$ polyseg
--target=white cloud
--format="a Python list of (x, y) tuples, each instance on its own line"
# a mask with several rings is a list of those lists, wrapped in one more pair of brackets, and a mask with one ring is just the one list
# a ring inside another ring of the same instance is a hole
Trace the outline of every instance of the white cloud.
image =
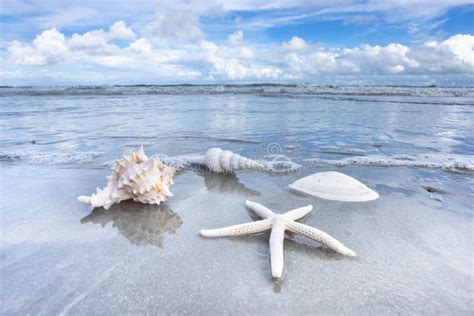
[(225, 47), (218, 47), (215, 43), (208, 41), (201, 41), (200, 45), (203, 52), (203, 58), (212, 66), (208, 74), (215, 78), (218, 77), (232, 80), (255, 79), (277, 79), (282, 75), (282, 71), (274, 66), (252, 64), (248, 62), (244, 62), (232, 54), (233, 50), (230, 50)]
[(107, 39), (107, 33), (101, 29), (99, 30), (95, 30), (82, 34), (73, 34), (69, 42), (70, 47), (73, 49), (86, 49), (93, 50), (104, 49), (108, 46)]
[(228, 36), (228, 42), (232, 45), (239, 45), (243, 43), (244, 33), (240, 30), (233, 33)]
[(201, 29), (199, 21), (199, 14), (193, 11), (182, 9), (173, 9), (167, 8), (158, 12), (154, 20), (145, 26), (144, 33), (152, 42), (162, 45), (173, 43), (180, 43), (200, 39), (204, 37), (204, 34)]
[[(221, 43), (203, 39), (196, 41), (201, 35), (200, 30), (195, 32), (193, 36), (181, 36), (182, 41), (171, 41), (170, 34), (179, 35), (173, 32), (180, 29), (176, 26), (160, 26), (160, 34), (158, 40), (154, 37), (149, 37), (150, 33), (141, 33), (141, 37), (135, 40), (137, 34), (122, 21), (117, 21), (107, 31), (97, 29), (67, 37), (55, 28), (43, 31), (30, 43), (23, 43), (16, 41), (9, 43), (8, 50), (13, 67), (7, 71), (13, 74), (23, 66), (42, 66), (46, 69), (53, 65), (74, 68), (93, 67), (97, 65), (108, 67), (116, 73), (122, 71), (128, 78), (137, 73), (154, 75), (175, 80), (206, 80), (210, 78), (221, 81), (284, 80), (311, 80), (323, 75), (419, 75), (442, 74), (474, 74), (474, 35), (459, 34), (442, 41), (432, 41), (410, 46), (394, 43), (385, 46), (373, 45), (363, 45), (350, 48), (334, 48), (311, 44), (296, 36), (282, 45), (277, 43), (258, 43), (244, 42), (244, 34), (241, 30), (234, 33)], [(136, 78), (149, 78), (141, 75), (133, 77)]]
[(306, 50), (304, 49), (308, 48), (308, 45), (305, 40), (297, 36), (293, 36), (289, 42), (283, 43), (283, 47), (288, 50), (295, 51)]
[(107, 34), (109, 39), (131, 40), (135, 38), (135, 32), (124, 23), (126, 22), (121, 21), (117, 21), (117, 22), (110, 26), (108, 34)]
[(308, 49), (308, 52), (301, 53), (293, 52), (288, 53), (285, 58), (293, 74), (300, 77), (306, 74), (314, 75), (319, 74), (338, 75), (369, 75), (386, 74), (390, 75), (399, 74), (452, 74), (457, 73), (474, 74), (474, 56), (473, 49), (474, 35), (455, 35), (442, 42), (430, 42), (417, 46), (410, 47), (395, 43), (384, 46), (378, 46), (364, 45), (359, 47), (340, 49)]
[[(356, 65), (357, 73), (374, 74), (391, 74), (400, 73), (407, 69), (414, 69), (420, 66), (418, 62), (408, 56), (411, 48), (400, 44), (393, 43), (384, 47), (365, 45), (359, 48), (349, 49), (345, 49), (338, 56), (340, 60), (344, 60), (348, 62)], [(341, 67), (342, 72), (346, 70)]]
[(64, 35), (56, 30), (56, 28), (51, 28), (53, 29), (43, 31), (40, 35), (37, 36), (31, 45), (22, 43), (15, 41), (7, 48), (13, 59), (18, 65), (33, 66), (38, 66), (55, 64), (63, 60), (68, 52), (68, 48), (66, 44)]
[[(391, 25), (411, 25), (410, 30), (416, 32), (423, 32), (423, 22), (429, 21), (429, 24), (436, 24), (434, 20), (454, 8), (473, 4), (473, 0), (382, 0), (376, 1), (332, 0), (295, 0), (291, 1), (231, 0), (225, 1), (219, 0), (197, 1), (193, 0), (179, 1), (171, 0), (128, 2), (118, 0), (98, 1), (68, 0), (67, 6), (59, 5), (57, 0), (3, 0), (1, 4), (2, 14), (8, 17), (14, 16), (16, 21), (3, 24), (8, 30), (2, 29), (4, 33), (21, 33), (25, 38), (35, 32), (53, 27), (60, 29), (72, 26), (76, 27), (89, 25), (95, 27), (111, 24), (119, 17), (127, 21), (134, 21), (133, 26), (137, 25), (141, 27), (149, 24), (150, 36), (155, 37), (154, 41), (161, 38), (182, 40), (183, 35), (199, 39), (204, 38), (200, 24), (200, 19), (204, 24), (209, 23), (211, 28), (229, 31), (237, 28), (244, 31), (313, 21), (336, 20), (352, 23), (361, 23), (374, 24), (387, 22)], [(222, 23), (216, 27), (214, 17), (226, 19), (230, 24)], [(251, 11), (252, 15), (244, 16), (238, 13)], [(181, 26), (182, 32), (176, 26)]]
[(131, 43), (130, 46), (131, 49), (138, 53), (148, 54), (151, 53), (152, 49), (152, 45), (149, 40), (144, 38), (141, 38)]
[(253, 52), (250, 48), (244, 46), (240, 48), (240, 57), (244, 59), (252, 59), (254, 57), (254, 53)]
[(19, 41), (13, 41), (8, 48), (8, 52), (9, 52), (13, 60), (17, 65), (26, 66), (36, 66), (43, 65), (47, 64), (46, 58), (43, 56), (38, 54), (32, 46), (18, 42)]
[(131, 40), (135, 38), (135, 32), (130, 28), (122, 21), (118, 21), (111, 25), (108, 32), (107, 32), (102, 29), (93, 30), (85, 33), (81, 35), (77, 33), (73, 34), (69, 42), (70, 47), (74, 49), (99, 50), (105, 50), (114, 48), (114, 46), (108, 42), (111, 40)]
[(453, 53), (453, 55), (463, 62), (468, 64), (474, 67), (474, 36), (462, 34), (457, 35), (453, 36), (448, 39), (444, 41), (440, 44), (441, 47), (447, 49)]

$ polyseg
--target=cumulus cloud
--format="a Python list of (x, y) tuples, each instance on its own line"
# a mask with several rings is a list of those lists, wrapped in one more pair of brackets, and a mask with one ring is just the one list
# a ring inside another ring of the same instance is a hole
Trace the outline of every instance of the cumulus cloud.
[(240, 30), (233, 33), (228, 36), (228, 42), (231, 47), (238, 47), (238, 54), (240, 58), (249, 60), (253, 58), (254, 57), (254, 53), (252, 49), (250, 47), (244, 46), (244, 35), (243, 31)]
[(474, 59), (473, 46), (474, 36), (468, 35), (455, 35), (442, 42), (427, 42), (421, 45), (410, 47), (400, 44), (394, 43), (384, 46), (363, 45), (359, 47), (339, 49), (317, 49), (302, 53), (292, 52), (286, 54), (285, 59), (294, 75), (301, 76), (305, 74), (342, 74), (346, 75), (371, 74), (433, 74), (474, 73)]
[(69, 44), (72, 49), (88, 49), (93, 50), (104, 49), (108, 46), (106, 33), (101, 29), (99, 30), (95, 30), (81, 34), (74, 33), (71, 38), (69, 41)]
[(7, 48), (13, 59), (18, 65), (31, 66), (51, 65), (62, 61), (68, 52), (68, 48), (63, 33), (58, 32), (56, 28), (52, 28), (52, 29), (44, 31), (36, 37), (31, 45), (22, 43), (15, 41)]
[(135, 32), (130, 28), (126, 25), (124, 21), (118, 21), (116, 22), (110, 26), (109, 31), (107, 35), (109, 39), (110, 39), (131, 40), (135, 38)]
[(293, 36), (288, 42), (284, 43), (283, 42), (283, 47), (288, 50), (293, 51), (299, 51), (304, 50), (309, 47), (305, 40), (297, 36)]
[[(452, 52), (459, 60), (472, 66), (474, 66), (474, 36), (461, 34), (459, 34), (449, 38), (449, 39), (444, 41), (439, 45), (442, 49), (446, 49)], [(432, 47), (437, 47), (436, 42), (431, 44)]]
[(141, 38), (135, 41), (130, 44), (130, 48), (134, 51), (138, 53), (148, 54), (151, 53), (153, 47), (149, 40), (145, 38)]
[[(417, 69), (420, 65), (417, 61), (409, 57), (410, 48), (400, 44), (393, 43), (384, 47), (365, 45), (359, 48), (350, 49), (346, 49), (337, 55), (340, 61), (346, 61), (346, 64), (351, 64), (355, 66), (351, 70), (352, 72), (370, 74), (392, 74), (401, 73), (409, 69)], [(347, 69), (342, 69), (340, 70), (344, 71)]]
[(93, 30), (89, 32), (82, 34), (73, 34), (69, 42), (71, 48), (78, 49), (99, 50), (105, 50), (113, 48), (113, 45), (109, 44), (109, 41), (114, 40), (131, 40), (135, 38), (135, 32), (130, 28), (122, 21), (118, 21), (111, 25), (108, 32), (107, 32), (102, 29)]
[(162, 17), (151, 36), (149, 25), (144, 26), (144, 31), (137, 33), (122, 21), (115, 22), (107, 30), (97, 29), (81, 34), (76, 33), (68, 37), (54, 28), (42, 32), (30, 43), (12, 41), (7, 47), (12, 63), (18, 67), (27, 66), (42, 66), (46, 68), (51, 65), (60, 64), (72, 67), (83, 67), (87, 65), (98, 65), (126, 73), (151, 73), (175, 80), (196, 80), (204, 81), (210, 78), (223, 81), (280, 80), (311, 80), (321, 75), (419, 75), (442, 74), (474, 74), (474, 36), (465, 34), (454, 35), (442, 41), (431, 41), (411, 46), (393, 43), (384, 46), (374, 45), (364, 45), (346, 48), (334, 48), (314, 45), (297, 36), (282, 44), (274, 43), (261, 44), (244, 41), (244, 32), (238, 31), (231, 34), (222, 43), (202, 38), (203, 34), (195, 21), (184, 28), (195, 31), (181, 36), (181, 41), (170, 41), (182, 31), (176, 23), (171, 26), (165, 23), (167, 18)]
[(232, 50), (217, 46), (215, 43), (208, 41), (202, 41), (200, 45), (203, 51), (203, 57), (211, 66), (209, 73), (212, 77), (216, 77), (227, 78), (231, 80), (256, 79), (277, 79), (282, 75), (282, 71), (276, 67), (263, 65), (251, 64), (247, 62), (244, 62), (234, 55)]

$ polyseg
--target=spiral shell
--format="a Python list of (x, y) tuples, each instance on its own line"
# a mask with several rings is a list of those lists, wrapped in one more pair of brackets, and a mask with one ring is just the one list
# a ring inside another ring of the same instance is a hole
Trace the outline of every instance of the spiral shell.
[(89, 196), (82, 196), (78, 197), (78, 201), (89, 204), (93, 207), (103, 207), (108, 210), (111, 205), (119, 203), (124, 200), (131, 199), (138, 202), (149, 204), (159, 204), (167, 199), (168, 196), (173, 196), (169, 189), (170, 185), (173, 184), (174, 168), (165, 165), (157, 158), (149, 158), (144, 154), (143, 147), (136, 153), (131, 152), (124, 154), (122, 159), (118, 160), (112, 168), (112, 175), (107, 178), (108, 180), (107, 186), (103, 189), (97, 188), (96, 193)]
[(210, 148), (206, 153), (204, 160), (205, 163), (210, 170), (217, 173), (233, 173), (240, 170), (264, 170), (264, 165), (260, 163), (232, 152), (228, 150), (223, 150), (220, 148)]

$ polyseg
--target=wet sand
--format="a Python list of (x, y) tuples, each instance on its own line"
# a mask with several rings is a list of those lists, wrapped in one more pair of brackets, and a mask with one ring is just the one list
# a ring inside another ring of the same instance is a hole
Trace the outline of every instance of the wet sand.
[[(188, 169), (177, 176), (171, 191), (176, 195), (161, 206), (146, 206), (127, 201), (108, 210), (92, 210), (76, 201), (77, 195), (90, 193), (104, 183), (108, 170), (81, 169), (3, 164), (1, 168), (1, 265), (2, 269), (1, 314), (138, 314), (291, 314), (300, 313), (343, 314), (465, 314), (474, 312), (473, 289), (473, 226), (472, 207), (474, 200), (469, 188), (474, 184), (469, 175), (448, 174), (439, 170), (421, 171), (416, 169), (355, 167), (331, 168), (354, 176), (380, 193), (380, 200), (364, 203), (348, 203), (328, 201), (295, 193), (286, 188), (287, 184), (306, 174), (275, 175), (252, 173), (230, 176), (202, 175)], [(246, 222), (252, 219), (244, 204), (245, 198), (259, 202), (279, 213), (312, 203), (316, 209), (302, 221), (334, 236), (357, 253), (357, 258), (346, 258), (300, 236), (290, 236), (285, 242), (285, 274), (281, 282), (272, 281), (269, 264), (268, 233), (233, 238), (205, 239), (198, 235), (199, 229), (220, 227)], [(330, 170), (320, 167), (312, 172)]]

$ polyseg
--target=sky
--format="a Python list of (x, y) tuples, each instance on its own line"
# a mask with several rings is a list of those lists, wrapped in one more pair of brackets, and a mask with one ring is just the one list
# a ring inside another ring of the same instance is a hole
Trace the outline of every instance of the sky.
[(219, 83), (280, 83), (343, 84), (450, 85), (474, 86), (474, 0), (404, 0), (312, 1), (308, 0), (278, 1), (242, 0), (171, 1), (29, 0), (0, 0), (0, 85), (17, 86), (29, 85), (38, 86), (61, 85)]

